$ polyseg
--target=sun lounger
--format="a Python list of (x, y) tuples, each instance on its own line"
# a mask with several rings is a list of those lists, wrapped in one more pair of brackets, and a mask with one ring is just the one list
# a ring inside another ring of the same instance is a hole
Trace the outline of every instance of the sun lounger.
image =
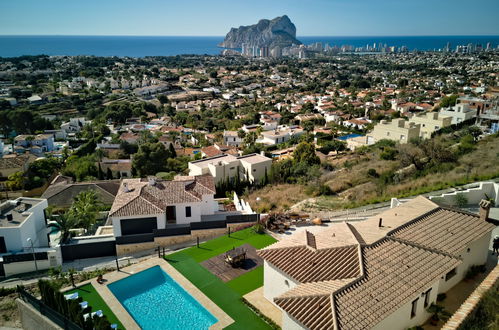
[(103, 314), (102, 310), (98, 310), (98, 311), (91, 313), (92, 314), (88, 313), (83, 315), (85, 321), (89, 317), (93, 318), (95, 316), (102, 317), (103, 315)]
[(79, 297), (78, 292), (75, 292), (75, 293), (64, 295), (65, 299), (68, 300), (73, 300), (78, 298)]
[(113, 329), (117, 329), (118, 327), (118, 325), (116, 324), (111, 324), (110, 328), (111, 327)]
[(88, 302), (86, 301), (82, 301), (84, 302), (79, 303), (82, 309), (84, 309), (88, 307)]

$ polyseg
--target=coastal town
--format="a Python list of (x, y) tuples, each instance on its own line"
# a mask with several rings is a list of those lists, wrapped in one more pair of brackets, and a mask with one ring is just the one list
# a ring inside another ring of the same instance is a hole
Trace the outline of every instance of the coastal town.
[(439, 49), (421, 51), (380, 43), (359, 46), (297, 43), (295, 26), (284, 16), (254, 26), (279, 25), (291, 35), (283, 47), (283, 34), (267, 45), (242, 43), (238, 28), (228, 32), (220, 55), (124, 57), (33, 55), (0, 58), (0, 327), (31, 329), (289, 329), (479, 329), (498, 320), (485, 301), (497, 298), (499, 231), (499, 46), (491, 44), (443, 44)]

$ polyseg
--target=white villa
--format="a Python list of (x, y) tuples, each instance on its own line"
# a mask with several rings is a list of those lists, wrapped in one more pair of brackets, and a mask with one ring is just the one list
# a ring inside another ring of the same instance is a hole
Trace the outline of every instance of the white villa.
[(198, 177), (186, 176), (178, 176), (172, 181), (158, 180), (154, 178), (144, 179), (123, 179), (120, 188), (109, 213), (109, 217), (113, 224), (114, 237), (150, 233), (157, 229), (165, 229), (167, 224), (188, 224), (192, 222), (201, 222), (201, 215), (211, 215), (218, 211), (218, 204), (215, 200), (215, 186), (212, 177), (207, 175)]
[(477, 117), (477, 110), (470, 107), (468, 103), (459, 103), (452, 107), (442, 108), (439, 112), (441, 116), (448, 117), (452, 117), (452, 121), (451, 124), (458, 124), (467, 120), (469, 120)]
[[(51, 248), (48, 235), (50, 231), (47, 227), (45, 215), (45, 209), (49, 206), (46, 199), (20, 197), (14, 200), (10, 200), (5, 202), (0, 205), (0, 277), (35, 271), (37, 266), (40, 270), (58, 266), (62, 263), (62, 258), (59, 249)], [(37, 262), (36, 266), (33, 258), (33, 253), (37, 254), (36, 255)]]
[(436, 300), (438, 294), (447, 291), (463, 279), (470, 266), (486, 264), (491, 232), (495, 226), (487, 222), (490, 206), (490, 202), (482, 201), (479, 215), (442, 207), (423, 197), (419, 197), (364, 221), (349, 223), (335, 223), (325, 229), (316, 227), (298, 232), (257, 252), (264, 260), (264, 296), (283, 311), (283, 329), (379, 329), (402, 330), (422, 324), (431, 316), (425, 309)]
[(246, 179), (252, 182), (257, 182), (263, 179), (265, 175), (265, 172), (269, 173), (272, 162), (271, 158), (258, 154), (251, 154), (243, 156), (235, 156), (227, 154), (224, 154), (200, 160), (188, 162), (189, 176), (195, 176), (209, 174), (214, 178), (215, 185), (224, 180), (235, 178), (238, 172), (242, 180)]

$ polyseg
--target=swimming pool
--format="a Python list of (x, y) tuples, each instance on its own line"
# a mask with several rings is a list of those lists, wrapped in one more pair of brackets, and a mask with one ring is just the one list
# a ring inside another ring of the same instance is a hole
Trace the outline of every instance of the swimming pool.
[(111, 291), (134, 319), (142, 329), (207, 329), (212, 325), (218, 321), (214, 316), (199, 303), (166, 273), (162, 270), (160, 266), (155, 266), (143, 271), (108, 285)]

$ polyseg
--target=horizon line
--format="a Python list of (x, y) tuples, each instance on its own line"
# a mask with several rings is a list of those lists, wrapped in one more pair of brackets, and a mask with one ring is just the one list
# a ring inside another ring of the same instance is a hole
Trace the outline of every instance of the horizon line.
[[(223, 35), (144, 35), (122, 34), (124, 35), (116, 34), (117, 35), (111, 34), (107, 35), (107, 34), (59, 34), (0, 34), (0, 37), (221, 37), (226, 37)], [(299, 35), (295, 38), (306, 37), (499, 37), (499, 34), (445, 34), (425, 35), (410, 34), (406, 35)]]

